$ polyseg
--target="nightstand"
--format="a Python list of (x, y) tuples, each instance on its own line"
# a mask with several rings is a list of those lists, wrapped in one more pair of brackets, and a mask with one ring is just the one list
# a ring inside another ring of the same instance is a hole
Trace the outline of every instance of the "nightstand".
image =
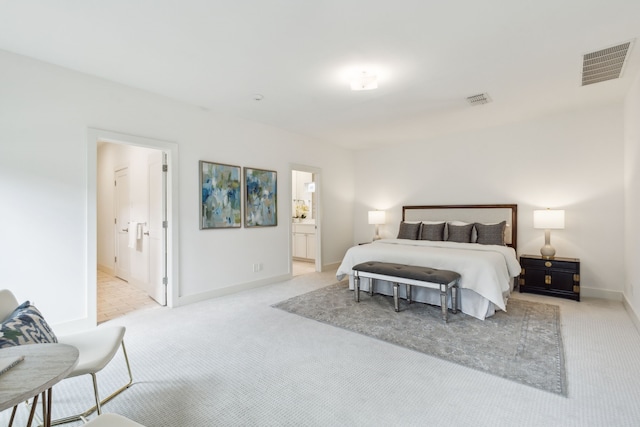
[(580, 260), (575, 258), (567, 258), (555, 257), (551, 259), (547, 259), (540, 256), (530, 255), (521, 255), (520, 262), (522, 268), (519, 280), (519, 288), (520, 292), (527, 292), (572, 299), (580, 302)]

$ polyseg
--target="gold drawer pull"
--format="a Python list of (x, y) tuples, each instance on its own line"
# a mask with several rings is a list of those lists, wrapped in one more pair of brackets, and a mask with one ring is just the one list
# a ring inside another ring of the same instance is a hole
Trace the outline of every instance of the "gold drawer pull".
[(550, 285), (551, 283), (551, 276), (549, 275), (545, 275), (545, 284)]
[(553, 263), (552, 265), (552, 262), (548, 261), (545, 262), (545, 267), (549, 268), (552, 267)]

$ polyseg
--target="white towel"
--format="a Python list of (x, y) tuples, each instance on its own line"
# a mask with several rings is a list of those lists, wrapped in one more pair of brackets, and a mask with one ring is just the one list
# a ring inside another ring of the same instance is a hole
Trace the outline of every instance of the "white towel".
[(136, 238), (137, 240), (141, 240), (143, 236), (143, 223), (137, 223), (136, 230)]
[(137, 233), (137, 227), (138, 223), (134, 222), (129, 222), (128, 229), (128, 247), (131, 248), (135, 249), (136, 247)]

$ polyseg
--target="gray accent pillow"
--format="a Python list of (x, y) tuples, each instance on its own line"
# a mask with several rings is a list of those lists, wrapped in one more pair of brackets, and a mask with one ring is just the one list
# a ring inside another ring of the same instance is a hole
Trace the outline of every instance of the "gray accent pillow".
[(399, 232), (397, 239), (403, 239), (418, 240), (420, 229), (421, 223), (413, 223), (401, 222)]
[(470, 243), (472, 231), (474, 224), (458, 225), (452, 225), (450, 222), (448, 225), (448, 235), (447, 240), (449, 241), (463, 243)]
[(498, 245), (505, 246), (504, 233), (506, 225), (506, 221), (503, 221), (497, 224), (487, 224), (475, 223), (475, 226), (477, 234), (477, 243), (487, 245)]
[(423, 223), (422, 225), (420, 239), (422, 240), (439, 241), (443, 241), (444, 237), (445, 223), (443, 222), (441, 223)]

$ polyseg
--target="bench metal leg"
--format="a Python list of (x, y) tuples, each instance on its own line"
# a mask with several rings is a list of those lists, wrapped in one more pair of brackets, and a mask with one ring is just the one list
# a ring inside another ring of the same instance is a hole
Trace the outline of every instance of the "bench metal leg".
[(370, 296), (373, 296), (374, 280), (371, 276), (369, 279), (369, 290)]
[(360, 278), (358, 274), (356, 273), (354, 276), (354, 296), (355, 302), (359, 302), (360, 282)]
[(451, 287), (452, 301), (452, 312), (457, 315), (458, 307), (458, 298), (459, 300), (458, 291), (458, 286), (457, 282)]
[(394, 282), (393, 285), (393, 289), (394, 307), (396, 312), (399, 312), (399, 303), (398, 292), (399, 284), (396, 282)]
[(406, 295), (407, 303), (410, 304), (411, 304), (411, 285), (407, 284), (406, 285)]
[(440, 289), (441, 305), (443, 319), (446, 323), (448, 320), (448, 314), (447, 293), (448, 287), (445, 283), (444, 285), (440, 285)]

